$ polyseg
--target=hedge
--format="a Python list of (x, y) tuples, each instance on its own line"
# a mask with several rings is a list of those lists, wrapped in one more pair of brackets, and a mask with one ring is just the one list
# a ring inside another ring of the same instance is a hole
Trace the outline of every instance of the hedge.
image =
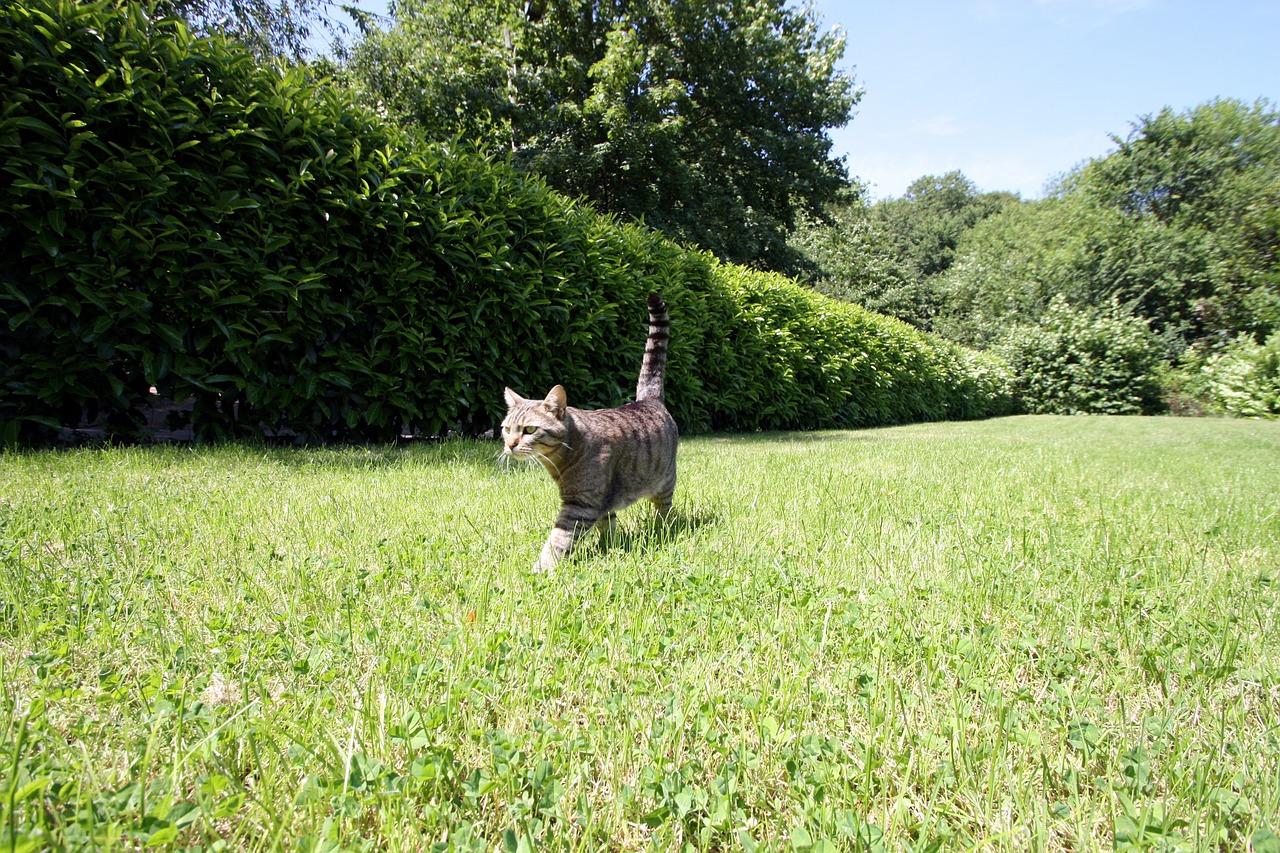
[(6, 442), (35, 440), (43, 432), (95, 420), (127, 432), (154, 388), (167, 400), (195, 399), (192, 424), (201, 438), (287, 430), (307, 439), (384, 440), (402, 433), (481, 432), (501, 418), (503, 385), (532, 394), (563, 383), (579, 407), (616, 405), (631, 397), (644, 343), (646, 295), (659, 291), (671, 307), (673, 336), (667, 388), (670, 407), (685, 431), (841, 427), (999, 414), (1008, 409), (1007, 377), (997, 361), (923, 335), (903, 324), (814, 294), (783, 278), (724, 264), (554, 193), (511, 168), (447, 146), (413, 147), (376, 116), (298, 70), (259, 65), (245, 49), (221, 38), (194, 38), (182, 23), (132, 3), (23, 0), (0, 8), (0, 425)]

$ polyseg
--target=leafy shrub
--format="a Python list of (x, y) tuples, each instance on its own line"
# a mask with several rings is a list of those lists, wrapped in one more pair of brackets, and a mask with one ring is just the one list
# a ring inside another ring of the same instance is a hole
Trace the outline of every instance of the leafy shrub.
[(1159, 388), (1153, 372), (1160, 360), (1162, 348), (1146, 322), (1115, 309), (1106, 312), (1072, 307), (1061, 295), (1052, 300), (1037, 325), (1017, 327), (1005, 336), (999, 347), (1013, 371), (1013, 389), (1023, 408), (1032, 413), (1067, 414), (1150, 414), (1159, 409)]
[(1208, 382), (1203, 370), (1205, 357), (1201, 351), (1202, 347), (1191, 347), (1175, 362), (1158, 365), (1154, 373), (1160, 389), (1162, 408), (1171, 415), (1185, 417), (1202, 417), (1213, 413), (1209, 397)]
[(1080, 304), (1088, 301), (1076, 258), (1088, 252), (1080, 246), (1088, 235), (1079, 199), (1051, 197), (1045, 200), (1005, 206), (1001, 211), (980, 221), (961, 237), (954, 262), (934, 283), (940, 310), (931, 328), (949, 339), (984, 348), (995, 346), (1012, 326), (1036, 323), (1056, 294), (1064, 294), (1071, 303)]
[(1261, 345), (1248, 336), (1242, 336), (1221, 351), (1209, 357), (1202, 368), (1208, 397), (1212, 410), (1238, 417), (1269, 418), (1280, 418), (1280, 332), (1275, 332)]
[(193, 38), (181, 24), (125, 3), (34, 0), (5, 4), (0, 14), (0, 332), (0, 438), (30, 440), (41, 430), (97, 419), (127, 430), (153, 386), (165, 400), (194, 399), (193, 426), (203, 438), (282, 429), (315, 439), (386, 439), (406, 428), (422, 434), (483, 431), (501, 418), (503, 384), (533, 394), (562, 382), (578, 407), (609, 406), (630, 398), (643, 348), (646, 294), (662, 292), (674, 317), (668, 402), (685, 431), (861, 425), (999, 413), (1006, 400), (998, 363), (922, 335), (897, 322), (819, 297), (783, 279), (720, 264), (641, 227), (619, 224), (500, 164), (438, 146), (411, 151), (370, 114), (296, 72), (258, 65), (244, 49), (218, 38)]

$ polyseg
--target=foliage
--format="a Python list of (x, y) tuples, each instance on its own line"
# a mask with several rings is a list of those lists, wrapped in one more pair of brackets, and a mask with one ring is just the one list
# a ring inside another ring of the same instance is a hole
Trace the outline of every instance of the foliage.
[(1280, 198), (1280, 111), (1264, 100), (1250, 106), (1234, 100), (1213, 100), (1181, 114), (1168, 109), (1142, 119), (1113, 155), (1090, 164), (1081, 174), (1081, 190), (1109, 214), (1092, 257), (1097, 266), (1089, 270), (1092, 280), (1109, 284), (1110, 294), (1135, 306), (1137, 311), (1188, 342), (1207, 336), (1241, 331), (1264, 332), (1265, 317), (1252, 315), (1244, 301), (1262, 283), (1257, 279), (1280, 269), (1274, 221), (1258, 220), (1259, 211), (1273, 209)]
[(288, 57), (294, 60), (305, 60), (312, 52), (311, 41), (322, 32), (336, 45), (342, 47), (342, 39), (351, 33), (347, 18), (361, 33), (375, 24), (375, 16), (359, 8), (355, 2), (336, 2), (332, 0), (156, 0), (156, 9), (162, 15), (170, 14), (182, 17), (196, 33), (220, 33), (247, 45), (259, 58)]
[(138, 6), (39, 0), (7, 6), (0, 19), (0, 57), (5, 57), (0, 202), (0, 346), (0, 414), (8, 439), (104, 417), (112, 429), (127, 430), (154, 386), (164, 400), (195, 399), (194, 426), (205, 437), (266, 430), (314, 439), (387, 439), (402, 433), (480, 432), (498, 421), (504, 384), (532, 393), (563, 382), (578, 406), (616, 405), (629, 398), (642, 351), (646, 295), (661, 291), (673, 312), (670, 406), (685, 430), (813, 427), (984, 415), (1004, 406), (997, 366), (885, 319), (817, 297), (784, 280), (717, 263), (639, 226), (621, 225), (504, 166), (436, 144), (406, 155), (393, 133), (327, 87), (315, 88), (298, 72), (259, 67), (250, 54), (220, 37), (195, 39), (178, 20), (154, 19)]
[(933, 329), (940, 313), (951, 310), (946, 295), (938, 292), (938, 279), (954, 262), (956, 247), (967, 233), (1003, 209), (1018, 207), (1018, 197), (1005, 193), (979, 193), (975, 185), (957, 171), (939, 177), (927, 175), (915, 181), (901, 199), (887, 199), (871, 204), (858, 196), (831, 206), (825, 220), (807, 222), (791, 236), (791, 244), (812, 266), (805, 276), (818, 291), (895, 317), (923, 329)]
[(523, 8), (503, 0), (479, 0), (469, 3), (397, 4), (394, 27), (369, 31), (355, 44), (344, 62), (330, 69), (334, 80), (376, 106), (379, 112), (426, 138), (440, 141), (473, 140), (478, 148), (509, 155), (515, 146), (515, 131), (521, 111), (515, 63), (519, 58), (512, 34), (518, 31)]
[(734, 306), (735, 316), (722, 327), (722, 348), (708, 351), (701, 373), (705, 384), (717, 389), (710, 426), (715, 429), (811, 429), (926, 420), (970, 418), (1009, 413), (1008, 374), (1000, 360), (936, 339), (900, 322), (816, 294), (779, 275), (754, 271), (739, 266), (719, 265), (719, 277)]
[(1045, 307), (1044, 295), (1063, 292), (1076, 304), (1104, 307), (1118, 301), (1149, 321), (1165, 342), (1165, 356), (1171, 361), (1196, 341), (1230, 338), (1241, 332), (1266, 336), (1280, 317), (1280, 112), (1264, 100), (1250, 106), (1235, 100), (1214, 100), (1182, 113), (1168, 109), (1142, 118), (1109, 156), (1090, 162), (1064, 178), (1051, 198), (1008, 208), (969, 231), (959, 244), (957, 260), (939, 284), (947, 317), (936, 328), (960, 340), (982, 344), (1003, 323), (1031, 320)]
[(432, 139), (468, 138), (488, 153), (506, 156), (568, 195), (589, 198), (600, 211), (638, 218), (677, 240), (698, 245), (727, 260), (784, 269), (791, 265), (784, 238), (799, 213), (818, 211), (846, 182), (843, 163), (833, 158), (826, 129), (845, 124), (859, 95), (848, 77), (836, 69), (845, 45), (841, 34), (823, 31), (814, 9), (793, 10), (784, 0), (677, 3), (669, 1), (574, 5), (516, 0), (410, 0), (397, 5), (397, 25), (390, 32), (371, 35), (357, 48), (346, 70), (347, 80), (395, 117)]
[(1208, 357), (1201, 369), (1205, 378), (1205, 388), (1212, 410), (1234, 416), (1272, 418), (1280, 417), (1280, 332), (1275, 332), (1261, 345), (1248, 336), (1243, 336)]
[(1061, 197), (1010, 206), (976, 224), (961, 240), (961, 250), (950, 269), (932, 283), (940, 307), (932, 329), (949, 339), (984, 348), (993, 347), (1012, 325), (1034, 325), (1047, 309), (1054, 296), (1061, 294), (1074, 303), (1089, 304), (1091, 295), (1077, 262), (1086, 238), (1088, 219), (1076, 197)]
[(1232, 200), (1233, 187), (1224, 187), (1260, 165), (1273, 168), (1280, 136), (1280, 114), (1266, 100), (1250, 105), (1231, 99), (1215, 99), (1181, 114), (1167, 107), (1156, 114), (1141, 117), (1127, 138), (1113, 137), (1118, 147), (1113, 155), (1094, 162), (1086, 179), (1087, 189), (1107, 205), (1135, 217), (1149, 216), (1168, 225), (1189, 214), (1194, 219), (1211, 220), (1224, 203)]
[(1153, 373), (1160, 388), (1161, 406), (1170, 415), (1185, 417), (1203, 417), (1210, 414), (1212, 408), (1209, 395), (1207, 378), (1202, 369), (1206, 355), (1200, 347), (1193, 347), (1185, 352), (1175, 361), (1157, 365)]
[(1006, 357), (1013, 372), (1013, 390), (1026, 412), (1049, 414), (1151, 414), (1159, 408), (1159, 389), (1153, 373), (1162, 352), (1146, 321), (1126, 314), (1117, 305), (1108, 311), (1072, 307), (1063, 296), (1053, 298), (1036, 326), (1022, 326), (1011, 330), (1001, 342), (998, 350)]
[(419, 195), (430, 164), (410, 168), (397, 160), (378, 124), (290, 72), (257, 66), (250, 54), (220, 37), (196, 39), (175, 19), (153, 19), (142, 6), (39, 2), (8, 5), (0, 22), (0, 54), (6, 57), (4, 104), (0, 286), (6, 324), (3, 417), (75, 424), (83, 407), (126, 420), (151, 385), (173, 400), (197, 394), (197, 416), (208, 428), (229, 428), (252, 407), (274, 422), (319, 433), (367, 418), (386, 427), (388, 418), (370, 400), (413, 413), (402, 391), (415, 382), (411, 371), (391, 388), (376, 387), (371, 374), (390, 370), (385, 350), (338, 346), (345, 333), (371, 321), (388, 261), (404, 283), (412, 218), (398, 203), (401, 182)]
[(957, 170), (940, 176), (926, 175), (914, 181), (901, 198), (883, 200), (873, 207), (874, 214), (883, 224), (885, 231), (893, 236), (898, 254), (907, 261), (921, 280), (944, 273), (955, 260), (956, 248), (963, 235), (983, 220), (1018, 202), (1017, 195), (1002, 192), (980, 193), (974, 183)]
[(891, 316), (920, 327), (927, 327), (934, 303), (928, 290), (905, 259), (895, 249), (895, 242), (881, 220), (871, 215), (869, 207), (859, 199), (832, 206), (825, 221), (807, 221), (790, 236), (790, 245), (811, 264), (804, 277), (815, 290), (834, 299), (858, 305), (875, 312)]
[(685, 437), (674, 523), (665, 528), (624, 512), (616, 540), (591, 543), (552, 577), (528, 570), (556, 508), (556, 489), (539, 467), (498, 467), (492, 440), (289, 450), (253, 444), (0, 453), (0, 850), (544, 850), (983, 850), (1270, 850), (1280, 811), (1280, 552), (1275, 483), (1280, 480), (1280, 422), (1022, 417), (852, 432)]

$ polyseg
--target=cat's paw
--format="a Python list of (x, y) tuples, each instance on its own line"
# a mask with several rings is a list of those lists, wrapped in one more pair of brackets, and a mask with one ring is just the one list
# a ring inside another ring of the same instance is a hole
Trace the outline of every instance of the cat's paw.
[(536, 572), (540, 572), (552, 574), (560, 561), (553, 556), (543, 554), (534, 564), (532, 569)]

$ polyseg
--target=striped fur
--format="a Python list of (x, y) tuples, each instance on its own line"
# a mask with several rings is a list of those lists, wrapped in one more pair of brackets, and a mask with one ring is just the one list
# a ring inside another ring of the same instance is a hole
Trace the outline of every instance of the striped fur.
[(557, 384), (542, 400), (526, 399), (507, 388), (504, 395), (509, 409), (502, 425), (504, 455), (539, 461), (558, 484), (562, 506), (535, 567), (549, 570), (570, 553), (579, 537), (593, 526), (611, 532), (617, 512), (641, 499), (648, 499), (663, 518), (670, 512), (676, 480), (677, 426), (663, 403), (665, 370), (669, 335), (669, 318), (666, 306), (657, 295), (649, 296), (649, 332), (637, 387), (637, 401), (614, 409), (586, 411), (567, 406), (565, 389)]
[(657, 294), (651, 294), (648, 299), (649, 329), (642, 365), (637, 384), (636, 402), (653, 399), (660, 401), (664, 400), (664, 376), (669, 337), (669, 315), (664, 301)]

